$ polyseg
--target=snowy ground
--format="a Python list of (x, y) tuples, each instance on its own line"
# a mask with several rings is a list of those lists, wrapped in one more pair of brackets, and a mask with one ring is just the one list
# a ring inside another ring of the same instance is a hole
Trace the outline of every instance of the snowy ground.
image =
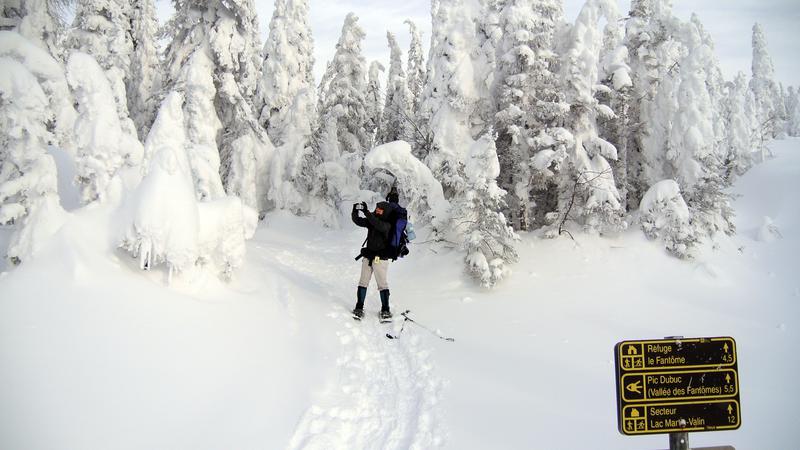
[[(743, 426), (737, 431), (691, 434), (692, 446), (733, 445), (738, 450), (795, 449), (800, 441), (799, 374), (800, 314), (800, 207), (800, 140), (776, 142), (776, 159), (755, 168), (736, 185), (739, 234), (690, 263), (674, 260), (634, 230), (617, 237), (544, 240), (525, 235), (520, 251), (522, 260), (509, 280), (491, 292), (480, 290), (462, 274), (460, 255), (419, 245), (390, 271), (394, 310), (410, 309), (420, 322), (456, 339), (447, 343), (409, 324), (398, 341), (383, 337), (393, 326), (377, 324), (377, 292), (369, 290), (368, 320), (357, 324), (347, 316), (354, 300), (358, 263), (352, 260), (364, 235), (354, 227), (335, 232), (283, 214), (270, 215), (249, 245), (246, 266), (229, 285), (212, 279), (184, 280), (167, 287), (164, 271), (138, 272), (135, 262), (122, 252), (110, 251), (113, 226), (102, 207), (74, 210), (66, 226), (38, 258), (0, 276), (0, 449), (392, 449), (441, 447), (456, 449), (666, 449), (667, 436), (625, 437), (616, 432), (613, 345), (622, 339), (731, 335), (738, 341)], [(767, 215), (775, 227), (764, 226)]]

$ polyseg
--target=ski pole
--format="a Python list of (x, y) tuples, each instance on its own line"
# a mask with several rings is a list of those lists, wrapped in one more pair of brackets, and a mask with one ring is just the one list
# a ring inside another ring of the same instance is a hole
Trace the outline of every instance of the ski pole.
[(408, 316), (408, 312), (409, 314), (411, 310), (407, 310), (400, 314), (404, 317), (404, 321), (400, 331), (396, 336), (392, 336), (387, 333), (387, 337), (390, 339), (398, 339), (400, 334), (403, 330), (406, 321), (411, 322), (429, 332), (438, 338), (450, 342), (454, 342), (454, 338), (450, 337), (445, 337), (425, 326), (416, 321)]

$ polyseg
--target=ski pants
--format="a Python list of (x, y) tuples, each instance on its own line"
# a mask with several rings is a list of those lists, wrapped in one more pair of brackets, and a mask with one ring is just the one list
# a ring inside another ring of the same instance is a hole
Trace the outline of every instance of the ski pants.
[(369, 258), (362, 258), (362, 263), (360, 279), (358, 285), (361, 287), (367, 288), (373, 274), (374, 274), (377, 285), (379, 291), (388, 289), (388, 268), (390, 261), (375, 257), (371, 264)]

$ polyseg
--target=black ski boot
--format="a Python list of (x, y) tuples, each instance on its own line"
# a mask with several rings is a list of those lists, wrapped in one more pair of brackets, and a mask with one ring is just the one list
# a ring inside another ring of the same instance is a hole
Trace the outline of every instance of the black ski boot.
[(389, 305), (389, 301), (390, 291), (387, 289), (380, 291), (381, 306), (380, 317), (381, 322), (387, 322), (391, 320), (392, 316)]
[(367, 292), (367, 288), (359, 286), (357, 289), (357, 302), (353, 311), (352, 312), (354, 320), (361, 320), (364, 314), (364, 304)]

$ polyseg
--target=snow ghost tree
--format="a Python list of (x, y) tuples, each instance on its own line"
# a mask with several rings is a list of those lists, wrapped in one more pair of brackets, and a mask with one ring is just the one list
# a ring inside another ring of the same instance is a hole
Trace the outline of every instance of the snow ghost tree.
[(261, 79), (257, 88), (256, 110), (259, 114), (259, 122), (265, 129), (276, 149), (271, 165), (270, 176), (269, 198), (277, 208), (286, 209), (303, 214), (307, 195), (313, 180), (303, 179), (303, 165), (310, 150), (312, 130), (316, 104), (313, 74), (313, 41), (308, 20), (309, 8), (306, 0), (277, 0), (269, 28), (269, 35), (264, 47), (264, 59)]
[(767, 151), (765, 147), (767, 141), (778, 136), (783, 118), (780, 113), (780, 92), (777, 84), (774, 79), (774, 70), (772, 60), (768, 52), (766, 40), (761, 25), (757, 23), (753, 26), (752, 35), (752, 46), (753, 50), (752, 63), (752, 76), (750, 82), (750, 88), (755, 99), (758, 124), (759, 147), (763, 156)]
[(47, 52), (56, 59), (61, 60), (63, 51), (62, 44), (64, 29), (63, 18), (66, 7), (70, 4), (70, 0), (7, 0), (0, 3), (0, 16), (15, 24), (13, 29), (28, 40)]
[(338, 217), (346, 208), (346, 204), (359, 198), (361, 178), (363, 171), (363, 158), (372, 140), (368, 132), (369, 120), (366, 114), (366, 96), (367, 90), (366, 63), (361, 51), (361, 44), (365, 36), (364, 32), (358, 24), (358, 17), (350, 12), (345, 20), (332, 63), (328, 67), (320, 91), (321, 98), (319, 126), (315, 133), (314, 150), (306, 163), (309, 168), (308, 177), (315, 180), (312, 192), (315, 215), (328, 226), (338, 226)]
[(160, 90), (162, 78), (156, 38), (158, 27), (153, 0), (132, 0), (131, 5), (130, 20), (132, 44), (133, 48), (130, 57), (129, 75), (126, 79), (126, 90), (129, 114), (137, 129), (140, 140), (144, 141), (151, 125), (155, 118), (156, 108), (158, 104), (157, 94)]
[(787, 135), (794, 137), (800, 137), (800, 90), (790, 86), (788, 89), (787, 98)]
[(723, 102), (723, 110), (724, 118), (727, 124), (726, 134), (724, 143), (726, 151), (725, 166), (725, 176), (729, 184), (733, 177), (744, 174), (754, 163), (752, 151), (754, 144), (752, 137), (753, 131), (756, 127), (756, 118), (747, 113), (748, 97), (752, 97), (752, 93), (748, 90), (746, 76), (740, 71), (733, 81), (726, 84), (726, 95)]
[(149, 269), (162, 263), (168, 267), (170, 279), (176, 273), (205, 268), (229, 278), (233, 270), (241, 265), (245, 250), (244, 241), (253, 234), (257, 220), (256, 211), (243, 205), (239, 198), (232, 196), (197, 202), (193, 172), (185, 149), (190, 145), (184, 124), (183, 99), (180, 93), (172, 92), (164, 100), (146, 142), (146, 174), (131, 198), (130, 212), (120, 245), (140, 260), (140, 268)]
[(598, 136), (597, 118), (610, 119), (614, 117), (613, 111), (606, 105), (599, 103), (596, 97), (600, 79), (598, 71), (603, 40), (598, 22), (602, 16), (613, 27), (617, 18), (616, 4), (607, 0), (588, 0), (583, 7), (569, 33), (569, 46), (563, 58), (564, 72), (566, 84), (566, 101), (571, 105), (568, 120), (575, 142), (567, 152), (567, 166), (562, 169), (559, 208), (562, 221), (570, 218), (579, 219), (590, 230), (599, 231), (621, 227), (623, 213), (611, 166), (608, 161), (617, 159), (617, 149), (610, 143)]
[(409, 26), (411, 37), (407, 60), (407, 78), (408, 88), (411, 95), (411, 105), (412, 117), (419, 113), (419, 106), (426, 78), (424, 55), (421, 36), (417, 26), (412, 20), (407, 20), (403, 22)]
[(639, 210), (641, 227), (647, 237), (651, 239), (659, 239), (663, 241), (667, 250), (674, 255), (680, 258), (690, 258), (694, 247), (698, 240), (690, 223), (690, 214), (689, 209), (681, 194), (678, 184), (673, 180), (662, 180), (651, 187), (644, 195), (641, 201)]
[(70, 54), (67, 66), (67, 77), (74, 94), (79, 116), (75, 126), (75, 136), (77, 151), (75, 158), (77, 177), (84, 203), (105, 198), (107, 189), (112, 178), (123, 165), (134, 167), (141, 163), (143, 148), (136, 138), (124, 132), (118, 116), (111, 86), (102, 69), (92, 57), (84, 53), (76, 51)]
[(381, 126), (384, 103), (384, 97), (380, 80), (381, 74), (385, 71), (385, 67), (378, 61), (374, 61), (370, 64), (366, 100), (366, 114), (368, 121), (365, 127), (367, 132), (371, 138), (371, 147), (374, 147), (378, 131)]
[(465, 166), (466, 189), (463, 196), (452, 204), (453, 223), (459, 235), (463, 237), (463, 247), (466, 253), (465, 260), (467, 271), (485, 287), (492, 287), (509, 273), (508, 264), (516, 262), (518, 257), (513, 244), (518, 238), (501, 211), (504, 207), (505, 192), (496, 184), (496, 179), (500, 172), (500, 167), (495, 148), (493, 133), (487, 133), (472, 144)]
[(63, 221), (64, 212), (60, 205), (57, 189), (57, 172), (54, 158), (47, 153), (47, 145), (54, 139), (45, 125), (53, 120), (53, 112), (49, 107), (49, 102), (35, 75), (21, 62), (6, 56), (0, 56), (0, 66), (4, 68), (0, 74), (0, 224), (14, 224), (14, 230), (5, 256), (15, 265), (33, 256), (45, 240), (57, 230)]
[(557, 58), (554, 52), (556, 31), (560, 27), (562, 14), (560, 2), (550, 1), (514, 0), (505, 3), (500, 11), (499, 24), (503, 36), (496, 51), (497, 66), (496, 81), (497, 112), (495, 125), (498, 132), (497, 149), (501, 164), (500, 184), (509, 192), (507, 211), (512, 224), (519, 229), (528, 230), (533, 223), (546, 224), (545, 216), (557, 210), (557, 173), (566, 155), (566, 150), (572, 141), (571, 136), (562, 126), (567, 108), (557, 75)]
[[(250, 101), (255, 94), (260, 63), (257, 20), (252, 0), (241, 0), (236, 2), (180, 0), (176, 4), (176, 15), (167, 25), (167, 34), (172, 39), (166, 51), (166, 89), (184, 93), (187, 105), (199, 105), (204, 113), (213, 113), (202, 116), (187, 109), (186, 121), (192, 129), (187, 130), (187, 137), (194, 148), (202, 149), (201, 154), (195, 156), (189, 148), (189, 158), (194, 169), (201, 164), (209, 167), (219, 164), (218, 172), (227, 193), (240, 197), (244, 203), (262, 213), (271, 207), (267, 195), (268, 171), (273, 148), (266, 134), (258, 123)], [(210, 154), (213, 148), (218, 151), (219, 162)], [(217, 185), (216, 180), (209, 180), (209, 185)], [(199, 89), (189, 89), (193, 83)], [(206, 171), (209, 178), (214, 176)]]
[(131, 2), (119, 0), (80, 0), (77, 5), (72, 31), (69, 40), (72, 48), (92, 56), (104, 71), (109, 81), (116, 107), (117, 114), (124, 131), (133, 136), (137, 135), (134, 123), (130, 120), (128, 106), (128, 97), (126, 93), (126, 78), (131, 68), (131, 57), (134, 45), (131, 33)]
[(464, 189), (463, 165), (466, 158), (466, 152), (473, 140), (472, 125), (484, 90), (481, 86), (480, 69), (471, 52), (480, 45), (476, 25), (482, 6), (478, 0), (444, 0), (439, 2), (435, 10), (427, 82), (423, 95), (422, 118), (433, 134), (433, 145), (426, 157), (426, 163), (443, 185), (447, 198), (453, 198)]
[(390, 61), (384, 108), (377, 140), (378, 144), (399, 140), (404, 140), (408, 141), (411, 134), (412, 95), (408, 88), (408, 85), (402, 65), (402, 53), (393, 33), (387, 31), (387, 38), (390, 49)]
[[(266, 130), (273, 145), (280, 146), (285, 143), (292, 113), (300, 105), (295, 105), (299, 93), (314, 88), (313, 69), (313, 41), (308, 17), (309, 9), (307, 0), (276, 0), (272, 18), (269, 27), (269, 34), (264, 46), (264, 58), (261, 77), (257, 91), (256, 110), (259, 115), (259, 122)], [(313, 115), (314, 105), (303, 105), (302, 109)], [(308, 98), (307, 93), (301, 96)], [(310, 126), (310, 116), (308, 120)]]

